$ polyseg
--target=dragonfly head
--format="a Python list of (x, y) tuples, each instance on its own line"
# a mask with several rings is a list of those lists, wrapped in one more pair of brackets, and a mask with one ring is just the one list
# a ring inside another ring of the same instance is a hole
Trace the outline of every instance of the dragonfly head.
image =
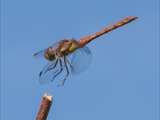
[(54, 49), (50, 47), (49, 47), (44, 54), (44, 56), (47, 60), (51, 61), (55, 60), (56, 53)]

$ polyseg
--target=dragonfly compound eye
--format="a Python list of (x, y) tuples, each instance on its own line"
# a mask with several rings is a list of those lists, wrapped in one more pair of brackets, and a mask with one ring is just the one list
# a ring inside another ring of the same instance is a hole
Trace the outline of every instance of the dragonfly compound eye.
[(44, 57), (48, 60), (52, 61), (55, 60), (55, 52), (52, 48), (48, 48), (48, 50), (44, 53)]

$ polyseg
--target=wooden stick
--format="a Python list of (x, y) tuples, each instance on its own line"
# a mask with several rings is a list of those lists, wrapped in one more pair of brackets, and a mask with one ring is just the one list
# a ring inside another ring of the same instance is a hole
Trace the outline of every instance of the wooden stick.
[(36, 120), (46, 120), (47, 117), (51, 106), (53, 100), (52, 96), (46, 93), (45, 93), (43, 98), (42, 101), (41, 106), (39, 110), (38, 114), (36, 118)]

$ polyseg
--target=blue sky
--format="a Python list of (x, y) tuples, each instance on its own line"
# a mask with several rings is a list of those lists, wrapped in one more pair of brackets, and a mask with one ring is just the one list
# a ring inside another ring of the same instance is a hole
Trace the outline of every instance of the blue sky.
[[(31, 120), (35, 119), (39, 109), (43, 95), (47, 92), (53, 96), (54, 100), (47, 120), (63, 120), (67, 119), (74, 120), (96, 120), (100, 119), (107, 120), (158, 120), (159, 116), (159, 27), (159, 1), (143, 0), (123, 0), (119, 1), (115, 0), (83, 0), (79, 1), (71, 0), (64, 1), (60, 0), (1, 0), (1, 120), (23, 120)], [(91, 35), (129, 16), (138, 16), (139, 18), (135, 21), (102, 36), (91, 42), (87, 45), (90, 49), (92, 53), (92, 60), (88, 69), (82, 73), (77, 75), (71, 75), (66, 81), (64, 87), (57, 87), (57, 84), (60, 83), (61, 79), (57, 79), (51, 83), (43, 85), (39, 83), (38, 76), (42, 68), (46, 65), (47, 61), (44, 59), (34, 59), (33, 54), (63, 39), (69, 39), (74, 38), (78, 40), (81, 38)]]

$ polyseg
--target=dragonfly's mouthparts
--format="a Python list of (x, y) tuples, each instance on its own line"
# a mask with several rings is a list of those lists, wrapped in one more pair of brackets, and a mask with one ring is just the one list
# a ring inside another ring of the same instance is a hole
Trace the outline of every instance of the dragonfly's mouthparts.
[(55, 60), (55, 54), (56, 56), (55, 51), (55, 50), (50, 47), (50, 49), (49, 47), (45, 53), (44, 52), (44, 56), (47, 60), (51, 61)]

